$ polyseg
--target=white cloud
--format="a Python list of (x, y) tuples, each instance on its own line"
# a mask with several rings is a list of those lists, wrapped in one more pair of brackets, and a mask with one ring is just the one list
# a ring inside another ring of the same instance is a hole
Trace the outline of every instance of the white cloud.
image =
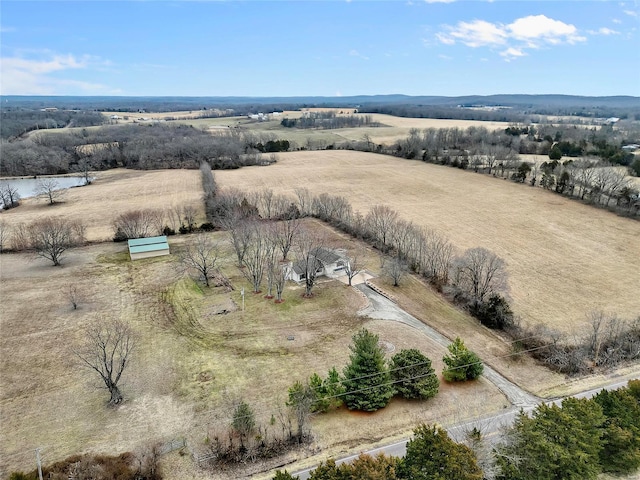
[(89, 55), (77, 56), (70, 54), (62, 55), (45, 52), (37, 59), (31, 59), (19, 57), (6, 57), (0, 58), (0, 69), (2, 73), (1, 93), (5, 95), (16, 94), (39, 95), (72, 94), (79, 90), (83, 93), (117, 93), (105, 85), (51, 75), (76, 70), (103, 68), (111, 63)]
[(470, 47), (475, 47), (504, 44), (507, 38), (507, 34), (504, 29), (495, 24), (481, 20), (475, 20), (471, 22), (459, 22), (456, 27), (449, 28), (447, 33), (440, 33), (436, 35), (442, 43), (451, 45), (458, 41)]
[(456, 0), (423, 0), (426, 2), (424, 3), (430, 3), (428, 4), (435, 3), (452, 3)]
[(520, 17), (509, 24), (493, 23), (477, 19), (470, 22), (461, 21), (454, 26), (445, 26), (441, 32), (436, 33), (436, 38), (441, 44), (450, 45), (460, 43), (473, 48), (484, 47), (494, 48), (507, 47), (499, 53), (506, 61), (527, 55), (524, 49), (536, 49), (551, 45), (570, 44), (586, 41), (586, 37), (580, 35), (576, 27), (570, 24), (541, 15)]
[(525, 56), (528, 54), (524, 53), (521, 49), (510, 47), (509, 48), (501, 52), (500, 51), (500, 56), (502, 56), (506, 61), (510, 61), (519, 57)]
[(615, 18), (611, 20), (613, 21), (612, 22), (616, 24), (620, 24), (623, 22), (620, 20)]
[(606, 27), (603, 27), (599, 29), (594, 31), (595, 30), (589, 30), (588, 33), (594, 35), (607, 35), (605, 36), (612, 35), (616, 35), (620, 34), (620, 32), (615, 30), (610, 29)]
[(575, 26), (561, 21), (551, 19), (543, 15), (537, 15), (535, 16), (529, 16), (517, 19), (506, 27), (510, 33), (510, 37), (519, 40), (524, 41), (531, 45), (536, 45), (543, 43), (557, 44), (566, 42), (572, 44), (586, 40), (584, 36), (579, 36)]
[(638, 16), (638, 12), (637, 11), (629, 10), (623, 10), (624, 13), (629, 16), (636, 17)]
[(441, 54), (437, 56), (440, 57), (438, 58), (445, 60), (447, 60), (448, 61), (453, 59), (453, 57), (442, 54)]

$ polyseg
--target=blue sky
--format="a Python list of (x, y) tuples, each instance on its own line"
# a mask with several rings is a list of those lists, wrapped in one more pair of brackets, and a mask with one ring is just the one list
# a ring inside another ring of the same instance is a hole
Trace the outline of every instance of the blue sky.
[(401, 93), (411, 95), (484, 95), (501, 93), (601, 95), (640, 95), (640, 6), (638, 1), (424, 1), (179, 1), (1, 1), (0, 6), (0, 93), (32, 95), (269, 96), (328, 96)]

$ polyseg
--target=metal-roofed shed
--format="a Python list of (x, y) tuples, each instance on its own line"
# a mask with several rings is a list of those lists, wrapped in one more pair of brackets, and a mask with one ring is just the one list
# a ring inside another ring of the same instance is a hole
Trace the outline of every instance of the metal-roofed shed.
[(153, 237), (134, 239), (129, 239), (128, 242), (130, 257), (132, 261), (140, 259), (166, 255), (170, 254), (168, 242), (166, 236), (156, 236), (158, 237)]

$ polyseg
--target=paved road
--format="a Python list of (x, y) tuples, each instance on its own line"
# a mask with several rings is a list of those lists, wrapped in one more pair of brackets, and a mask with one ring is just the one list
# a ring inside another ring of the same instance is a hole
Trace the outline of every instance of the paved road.
[[(459, 442), (463, 440), (467, 432), (474, 428), (480, 430), (485, 438), (497, 440), (498, 434), (504, 427), (512, 424), (520, 411), (530, 412), (543, 401), (530, 394), (508, 380), (494, 370), (486, 366), (483, 375), (505, 394), (513, 406), (497, 414), (483, 417), (448, 427), (447, 430), (452, 439)], [(435, 330), (401, 309), (393, 302), (364, 284), (355, 286), (369, 299), (369, 305), (359, 313), (374, 318), (395, 321), (408, 325), (422, 332), (438, 343), (446, 347), (452, 342)], [(373, 455), (380, 453), (392, 456), (401, 457), (406, 454), (406, 446), (409, 438), (397, 442), (373, 449), (362, 453)], [(617, 389), (626, 385), (629, 379), (622, 380), (616, 379), (606, 386), (572, 395), (577, 398), (590, 398), (604, 388), (611, 390)], [(307, 480), (314, 467), (308, 469), (296, 472), (292, 475), (298, 476), (300, 480)], [(350, 462), (357, 458), (360, 453), (337, 459), (336, 464)], [(563, 398), (543, 402), (549, 404), (560, 404)]]

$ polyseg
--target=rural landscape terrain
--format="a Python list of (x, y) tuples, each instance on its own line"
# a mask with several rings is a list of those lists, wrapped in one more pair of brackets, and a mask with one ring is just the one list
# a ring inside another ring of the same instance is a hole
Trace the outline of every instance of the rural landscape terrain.
[[(604, 473), (635, 478), (640, 459), (640, 300), (640, 99), (596, 101), (590, 111), (579, 96), (574, 109), (546, 98), (526, 105), (473, 98), (473, 106), (404, 104), (405, 99), (264, 100), (212, 102), (206, 109), (164, 99), (136, 99), (3, 97), (0, 177), (0, 295), (3, 301), (0, 316), (0, 478), (35, 478), (35, 451), (52, 478), (101, 478), (95, 469), (130, 469), (134, 478), (281, 478), (322, 464), (328, 478), (384, 478), (331, 476), (332, 460), (412, 437), (404, 457), (371, 457), (370, 471), (384, 464), (389, 478), (417, 478), (419, 442), (438, 437), (465, 472), (443, 478), (609, 478)], [(546, 463), (524, 448), (544, 421), (576, 427), (564, 442), (539, 444), (547, 461), (552, 448), (563, 449), (549, 477), (524, 465)], [(469, 432), (450, 441), (443, 430), (522, 409), (526, 409), (510, 433)], [(171, 255), (132, 260), (126, 240), (166, 235)], [(123, 358), (121, 373), (111, 387), (91, 363), (109, 367), (107, 354), (90, 350), (96, 337)], [(555, 407), (543, 403), (611, 385), (616, 381), (630, 382), (615, 393), (600, 392), (591, 400), (570, 399)], [(318, 273), (328, 252), (341, 259), (335, 271)], [(36, 192), (20, 194), (19, 181), (36, 176)], [(60, 180), (78, 176), (83, 186), (59, 190)], [(353, 373), (367, 354), (375, 364)], [(585, 452), (572, 449), (577, 437), (585, 439)], [(570, 462), (584, 453), (584, 466)]]

